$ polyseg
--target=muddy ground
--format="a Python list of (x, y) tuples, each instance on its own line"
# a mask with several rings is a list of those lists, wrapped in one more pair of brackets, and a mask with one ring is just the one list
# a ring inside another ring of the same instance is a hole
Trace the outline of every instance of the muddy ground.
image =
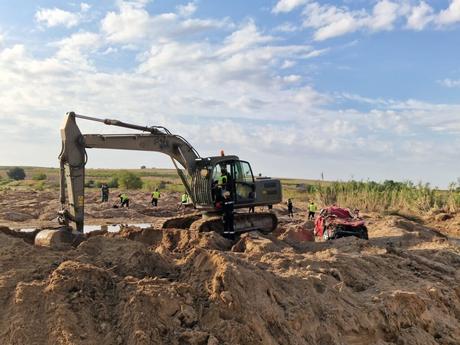
[[(170, 230), (126, 228), (119, 233), (94, 233), (75, 249), (61, 251), (35, 247), (22, 239), (11, 235), (5, 227), (0, 233), (0, 344), (192, 344), (199, 345), (236, 344), (313, 344), (324, 345), (405, 344), (410, 345), (441, 344), (460, 344), (460, 248), (458, 239), (460, 216), (441, 213), (423, 215), (422, 224), (399, 216), (365, 215), (368, 224), (370, 241), (348, 238), (327, 242), (303, 242), (312, 225), (305, 221), (305, 205), (298, 205), (294, 220), (287, 218), (284, 206), (275, 207), (281, 226), (271, 235), (265, 236), (255, 232), (243, 235), (239, 241), (231, 242), (214, 233), (195, 233), (174, 229)], [(0, 196), (0, 224), (12, 228), (31, 228), (56, 225), (57, 194), (49, 192), (21, 192), (7, 191)], [(89, 224), (144, 223), (155, 224), (165, 217), (175, 216), (179, 210), (179, 194), (165, 195), (157, 209), (148, 206), (148, 195), (138, 192), (131, 195), (132, 207), (128, 210), (113, 209), (110, 204), (99, 204), (97, 193), (89, 193), (87, 199), (87, 220)]]

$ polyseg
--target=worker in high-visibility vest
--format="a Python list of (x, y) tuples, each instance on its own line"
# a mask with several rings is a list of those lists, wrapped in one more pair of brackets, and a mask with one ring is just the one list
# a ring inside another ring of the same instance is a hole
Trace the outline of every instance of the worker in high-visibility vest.
[(160, 193), (157, 187), (154, 192), (152, 194), (152, 198), (151, 202), (152, 206), (158, 206), (158, 201), (160, 198)]
[(227, 184), (229, 181), (229, 175), (226, 169), (227, 168), (222, 168), (221, 171), (221, 175), (218, 179), (218, 186), (219, 186), (224, 190), (228, 189), (227, 188)]
[(182, 204), (186, 204), (189, 203), (189, 197), (187, 193), (183, 193), (185, 194), (182, 194), (181, 201)]
[(317, 211), (317, 207), (315, 203), (312, 200), (308, 206), (308, 219), (310, 220), (314, 220), (316, 211)]
[(122, 193), (117, 196), (120, 198), (120, 207), (125, 207), (129, 208), (129, 198), (127, 194), (126, 193)]

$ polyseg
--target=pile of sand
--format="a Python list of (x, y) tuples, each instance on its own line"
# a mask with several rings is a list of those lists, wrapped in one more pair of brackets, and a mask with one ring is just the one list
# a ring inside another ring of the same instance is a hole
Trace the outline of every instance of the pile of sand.
[(214, 233), (201, 234), (175, 229), (164, 230), (128, 228), (117, 234), (93, 234), (76, 248), (68, 251), (56, 251), (32, 246), (20, 238), (0, 232), (0, 344), (186, 344), (203, 345), (232, 344), (328, 344), (333, 345), (354, 344), (460, 344), (460, 247), (431, 229), (397, 217), (371, 218), (370, 241), (350, 238), (318, 243), (302, 242), (299, 234), (310, 226), (302, 222), (284, 223), (275, 235), (265, 236), (255, 232), (244, 235), (235, 244)]

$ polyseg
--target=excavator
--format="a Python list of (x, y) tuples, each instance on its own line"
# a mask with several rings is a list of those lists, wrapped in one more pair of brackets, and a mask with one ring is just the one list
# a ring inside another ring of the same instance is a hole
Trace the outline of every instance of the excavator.
[[(59, 156), (60, 168), (60, 207), (58, 219), (61, 225), (59, 229), (41, 231), (34, 240), (37, 245), (50, 247), (68, 243), (74, 243), (84, 231), (85, 179), (85, 166), (88, 160), (87, 149), (113, 149), (160, 152), (170, 157), (183, 184), (195, 208), (198, 212), (190, 215), (168, 219), (162, 224), (162, 228), (180, 228), (203, 232), (213, 231), (223, 233), (220, 203), (223, 187), (219, 182), (225, 174), (225, 190), (230, 192), (236, 211), (234, 221), (235, 232), (240, 233), (257, 230), (263, 233), (271, 233), (276, 227), (278, 222), (275, 214), (270, 212), (247, 213), (241, 210), (262, 206), (273, 205), (282, 202), (282, 190), (280, 180), (259, 176), (255, 177), (249, 163), (233, 155), (226, 155), (221, 152), (221, 156), (201, 157), (189, 142), (181, 136), (173, 134), (163, 126), (146, 127), (111, 119), (103, 119), (67, 112), (61, 130), (62, 148)], [(121, 127), (142, 132), (127, 134), (82, 134), (75, 119), (94, 121), (107, 125)]]

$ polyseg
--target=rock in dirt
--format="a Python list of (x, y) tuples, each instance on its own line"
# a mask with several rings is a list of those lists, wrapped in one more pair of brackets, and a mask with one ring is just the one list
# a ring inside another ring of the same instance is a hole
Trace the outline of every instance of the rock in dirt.
[(29, 220), (34, 218), (34, 216), (30, 214), (18, 212), (5, 212), (2, 217), (3, 218), (9, 221), (22, 222)]

